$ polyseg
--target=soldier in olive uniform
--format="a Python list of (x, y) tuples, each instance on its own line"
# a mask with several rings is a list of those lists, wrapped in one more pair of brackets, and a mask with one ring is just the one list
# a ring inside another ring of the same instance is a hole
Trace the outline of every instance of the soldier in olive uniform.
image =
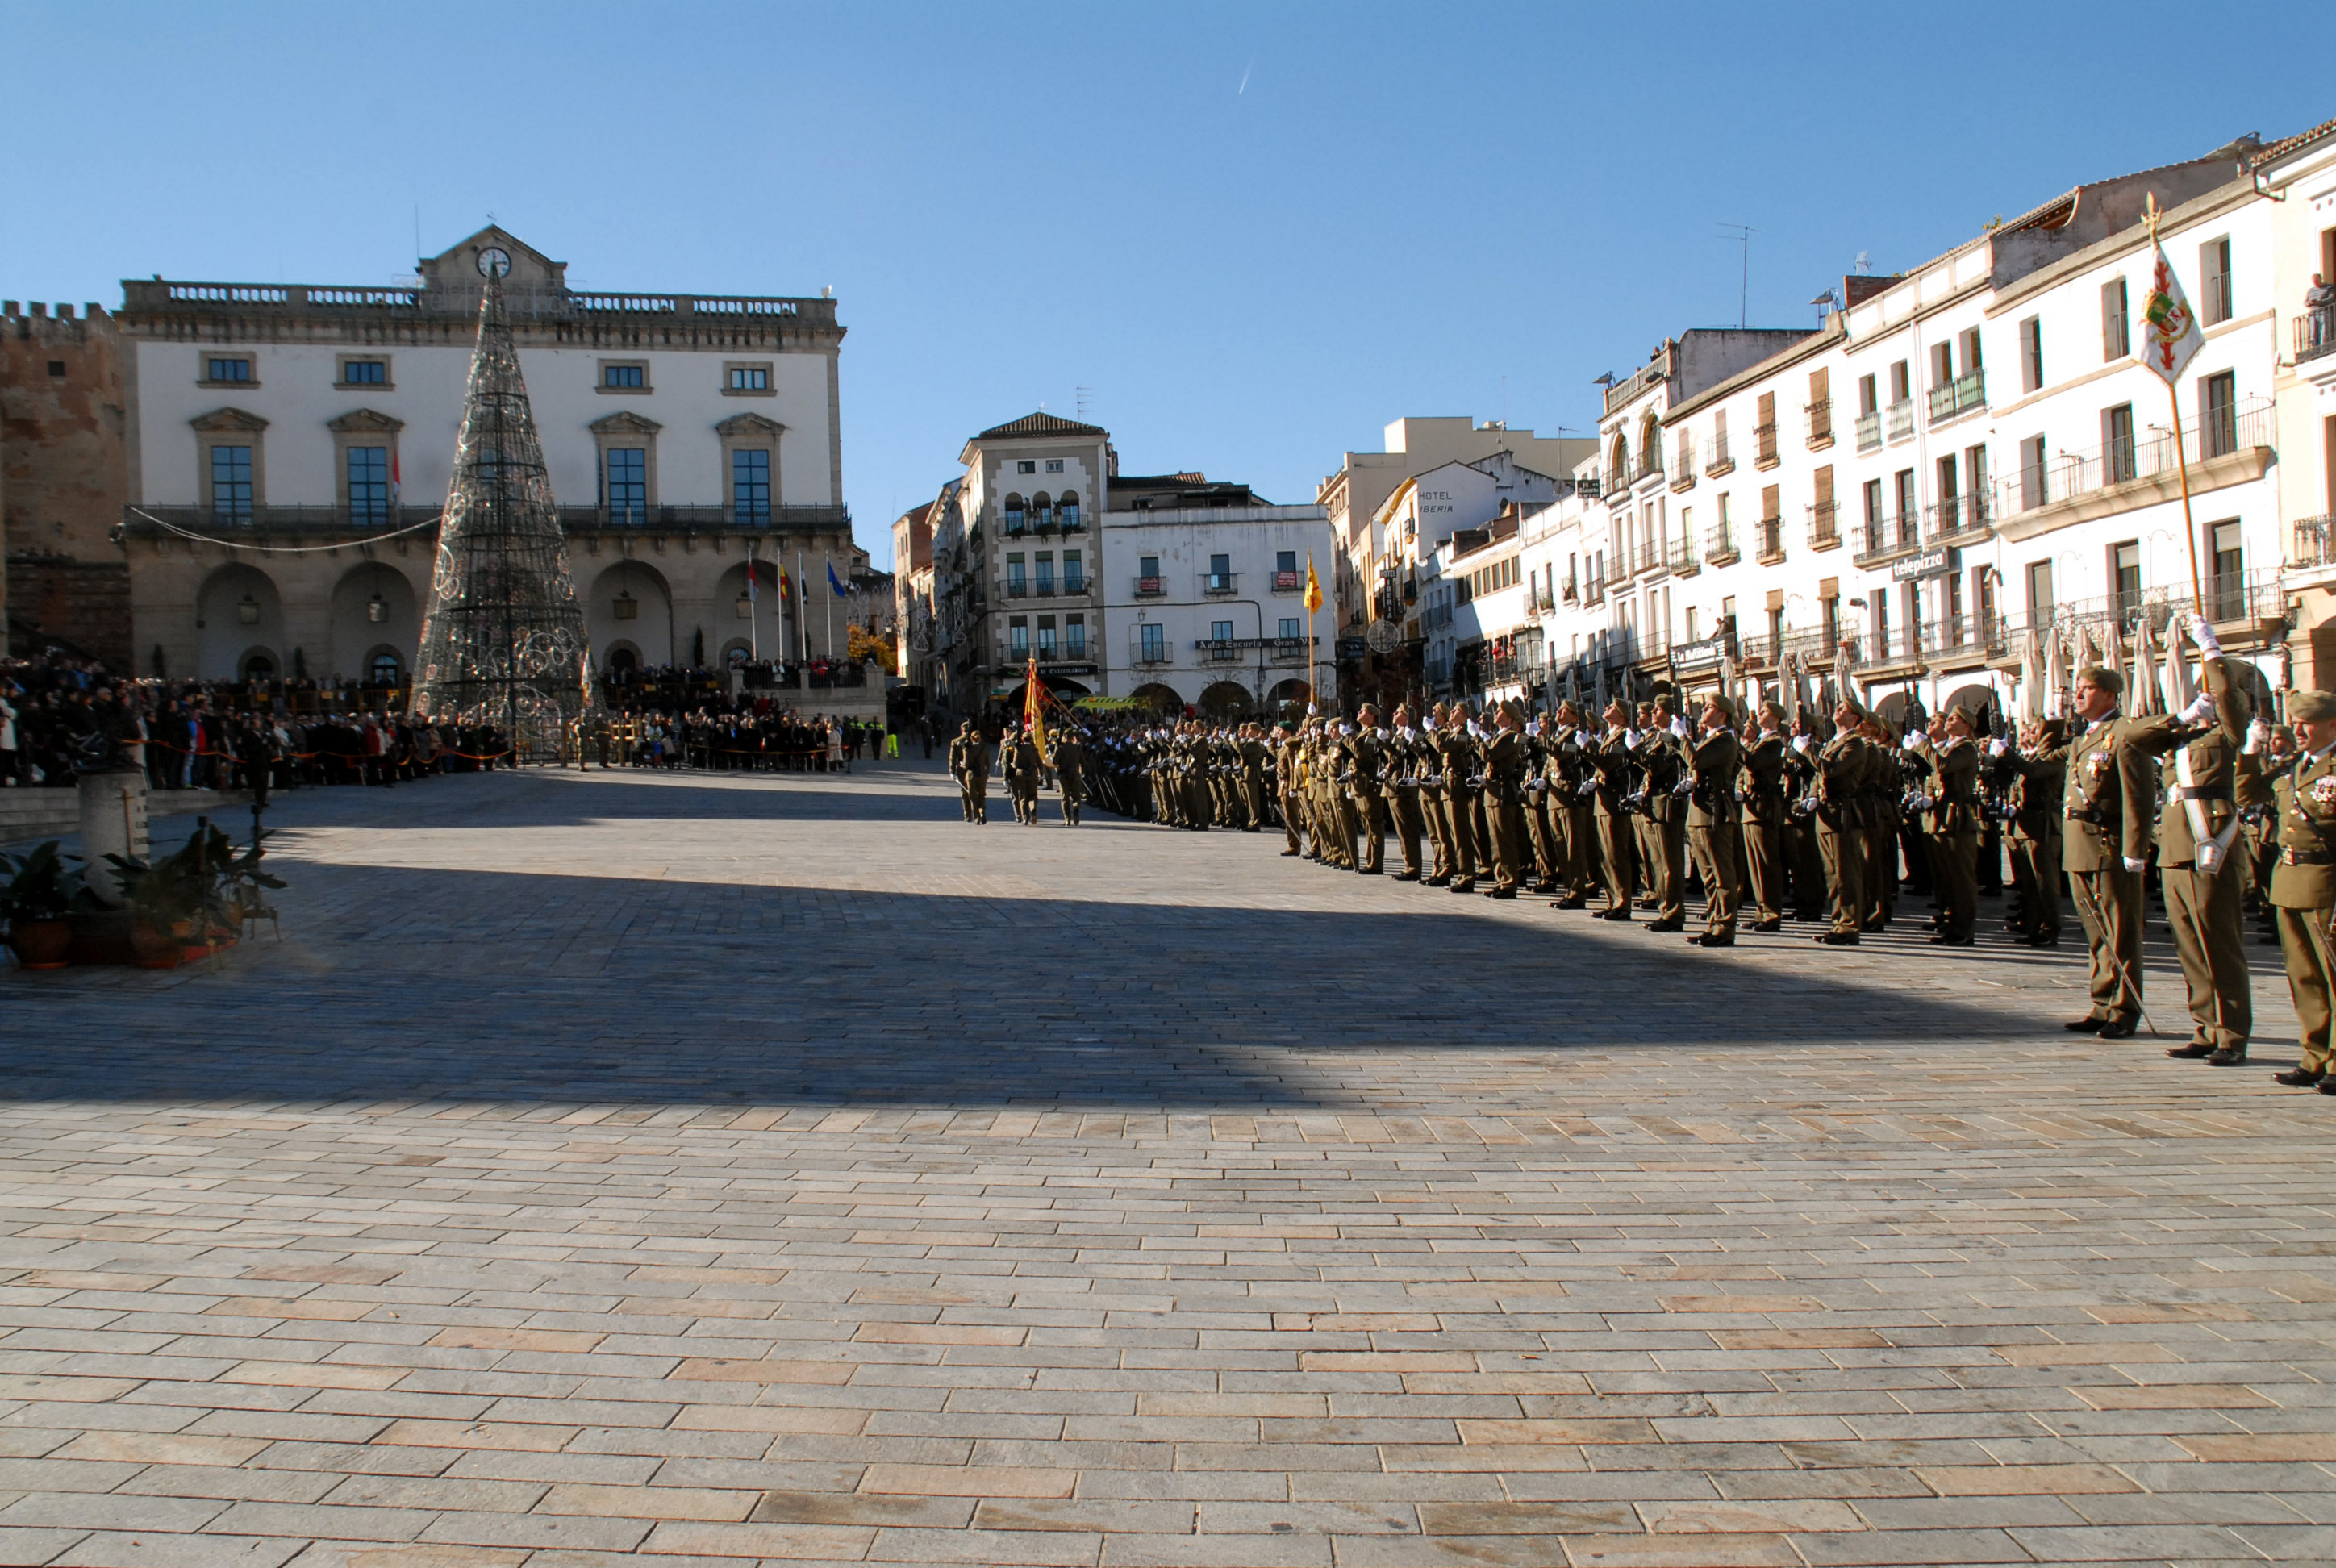
[(1485, 809), (1491, 831), (1494, 884), (1490, 896), (1498, 899), (1514, 899), (1522, 883), (1523, 868), (1530, 852), (1524, 811), (1527, 750), (1522, 718), (1512, 705), (1503, 703), (1494, 716), (1495, 730), (1483, 755)]
[(1757, 732), (1742, 746), (1741, 773), (1744, 800), (1740, 828), (1756, 915), (1755, 931), (1780, 931), (1784, 910), (1790, 898), (1790, 871), (1785, 839), (1788, 799), (1796, 793), (1787, 783), (1786, 761), (1791, 754), (1781, 704), (1766, 699), (1757, 706)]
[(2142, 895), (2155, 813), (2155, 777), (2146, 755), (2132, 740), (2132, 725), (2120, 712), (2123, 679), (2116, 671), (2092, 667), (2078, 673), (2075, 685), (2076, 707), (2082, 728), (2071, 743), (2064, 796), (2063, 861), (2086, 930), (2090, 961), (2091, 1011), (2064, 1027), (2116, 1039), (2134, 1036), (2143, 1006)]
[(1375, 705), (1366, 704), (1359, 710), (1355, 732), (1347, 738), (1348, 776), (1346, 787), (1361, 852), (1356, 870), (1362, 875), (1384, 874), (1385, 808), (1386, 732), (1380, 728), (1378, 712)]
[(1449, 891), (1459, 894), (1475, 891), (1480, 852), (1484, 847), (1475, 835), (1475, 816), (1481, 785), (1476, 749), (1468, 731), (1468, 717), (1464, 705), (1455, 705), (1446, 714), (1444, 726), (1436, 736), (1443, 777), (1443, 820), (1454, 862)]
[(1643, 862), (1648, 870), (1656, 917), (1647, 927), (1650, 931), (1683, 930), (1688, 814), (1682, 796), (1689, 779), (1684, 744), (1673, 728), (1678, 717), (1666, 700), (1640, 706), (1640, 742), (1634, 755), (1640, 773), (1643, 812), (1640, 833)]
[(1861, 732), (1866, 715), (1855, 699), (1844, 694), (1840, 697), (1834, 716), (1836, 733), (1820, 747), (1804, 744), (1809, 737), (1796, 737), (1796, 747), (1804, 755), (1815, 751), (1806, 814), (1813, 818), (1833, 908), (1830, 928), (1815, 940), (1828, 945), (1858, 945), (1866, 909), (1865, 878), (1866, 798), (1873, 747)]
[(1739, 906), (1738, 864), (1741, 849), (1737, 782), (1744, 760), (1729, 698), (1715, 694), (1705, 700), (1698, 732), (1685, 752), (1689, 767), (1687, 832), (1707, 893), (1707, 930), (1687, 940), (1692, 944), (1725, 948), (1735, 944)]
[(2007, 844), (2020, 913), (2013, 931), (2029, 946), (2057, 947), (2062, 924), (2060, 884), (2062, 858), (2060, 816), (2068, 754), (2065, 726), (2056, 719), (2026, 727), (2017, 750), (1999, 740), (1999, 765), (2009, 776), (2003, 793), (2010, 813)]
[(2315, 690), (2289, 693), (2287, 710), (2299, 746), (2291, 769), (2275, 783), (2281, 842), (2269, 895), (2276, 912), (2285, 968), (2299, 1025), (2300, 1060), (2295, 1068), (2273, 1075), (2277, 1082), (2292, 1086), (2315, 1086), (2323, 1094), (2336, 1095), (2336, 937), (2331, 935), (2331, 921), (2336, 921), (2336, 695)]
[(1915, 754), (1923, 760), (1927, 775), (1922, 802), (1942, 915), (1931, 941), (1940, 945), (1973, 946), (1977, 914), (1976, 859), (1981, 822), (1979, 794), (1980, 757), (1973, 737), (1985, 727), (1984, 715), (1972, 706), (1951, 708), (1938, 723), (1942, 737), (1934, 744), (1925, 739)]
[(1054, 765), (1057, 777), (1064, 823), (1068, 826), (1080, 825), (1082, 806), (1084, 802), (1088, 756), (1083, 736), (1075, 729), (1065, 729), (1056, 737)]
[(1253, 723), (1244, 726), (1236, 749), (1240, 772), (1240, 783), (1247, 808), (1248, 821), (1245, 831), (1260, 832), (1270, 820), (1269, 783), (1272, 766), (1272, 755), (1263, 726)]
[(1634, 843), (1630, 801), (1633, 786), (1629, 709), (1619, 697), (1605, 709), (1606, 729), (1593, 751), (1586, 752), (1585, 760), (1595, 773), (1593, 807), (1607, 904), (1594, 918), (1624, 922), (1633, 920), (1631, 900)]
[(2161, 890), (2185, 979), (2195, 1037), (2167, 1055), (2225, 1066), (2244, 1063), (2252, 1029), (2252, 1001), (2242, 915), (2244, 852), (2236, 842), (2239, 825), (2236, 782), (2253, 705), (2245, 689), (2233, 682), (2210, 625), (2198, 621), (2204, 693), (2181, 714), (2134, 721), (2133, 743), (2143, 755), (2157, 756), (2165, 801), (2157, 821)]
[(1456, 867), (1449, 830), (1449, 797), (1446, 790), (1440, 735), (1450, 716), (1446, 704), (1435, 704), (1426, 723), (1422, 726), (1418, 745), (1418, 770), (1422, 818), (1432, 842), (1434, 853), (1432, 873), (1422, 881), (1426, 886), (1448, 886)]
[(1382, 779), (1387, 808), (1399, 845), (1404, 865), (1394, 880), (1417, 881), (1422, 878), (1422, 841), (1425, 829), (1418, 778), (1426, 751), (1406, 706), (1399, 705), (1392, 714), (1394, 727), (1387, 743), (1387, 765)]
[(1025, 825), (1035, 825), (1037, 819), (1037, 800), (1039, 772), (1042, 761), (1037, 744), (1026, 726), (1015, 730), (1007, 744), (1009, 755), (1005, 760), (1005, 770), (1017, 820)]
[(986, 798), (988, 767), (988, 747), (970, 718), (962, 724), (959, 735), (949, 744), (948, 766), (960, 785), (964, 821), (973, 823), (986, 823)]

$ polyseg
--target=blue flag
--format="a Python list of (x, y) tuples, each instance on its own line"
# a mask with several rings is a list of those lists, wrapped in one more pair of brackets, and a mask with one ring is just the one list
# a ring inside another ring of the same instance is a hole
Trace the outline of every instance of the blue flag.
[(837, 597), (844, 597), (846, 593), (844, 586), (840, 582), (833, 570), (832, 564), (829, 563), (826, 567), (828, 580), (832, 590)]

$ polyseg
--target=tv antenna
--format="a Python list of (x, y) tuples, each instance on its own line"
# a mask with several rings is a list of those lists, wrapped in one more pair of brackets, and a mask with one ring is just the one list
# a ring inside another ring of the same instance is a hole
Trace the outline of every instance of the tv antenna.
[(1076, 414), (1079, 421), (1087, 423), (1095, 402), (1094, 392), (1091, 387), (1081, 385), (1075, 389)]
[(1738, 239), (1741, 250), (1741, 264), (1739, 286), (1739, 326), (1748, 326), (1748, 242), (1750, 235), (1758, 231), (1749, 226), (1735, 223), (1719, 223), (1718, 228), (1724, 231), (1734, 231), (1732, 237)]

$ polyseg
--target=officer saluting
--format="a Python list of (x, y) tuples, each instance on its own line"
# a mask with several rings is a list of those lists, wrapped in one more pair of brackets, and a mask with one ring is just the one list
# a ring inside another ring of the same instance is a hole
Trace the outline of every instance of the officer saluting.
[(2063, 1027), (2115, 1039), (2134, 1036), (2142, 1007), (2142, 881), (2150, 851), (2155, 797), (2153, 771), (2120, 709), (2123, 678), (2114, 670), (2095, 667), (2078, 672), (2074, 687), (2075, 704), (2083, 729), (2070, 745), (2063, 804), (2066, 823), (2062, 857), (2087, 934), (2091, 961), (2091, 1011)]

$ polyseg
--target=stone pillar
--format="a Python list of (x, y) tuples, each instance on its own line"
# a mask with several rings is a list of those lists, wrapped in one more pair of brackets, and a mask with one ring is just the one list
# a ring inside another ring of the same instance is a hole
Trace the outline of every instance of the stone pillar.
[(109, 904), (121, 903), (117, 882), (104, 857), (114, 853), (142, 862), (149, 858), (147, 782), (143, 772), (130, 770), (84, 774), (78, 782), (79, 820), (89, 887), (102, 901)]

